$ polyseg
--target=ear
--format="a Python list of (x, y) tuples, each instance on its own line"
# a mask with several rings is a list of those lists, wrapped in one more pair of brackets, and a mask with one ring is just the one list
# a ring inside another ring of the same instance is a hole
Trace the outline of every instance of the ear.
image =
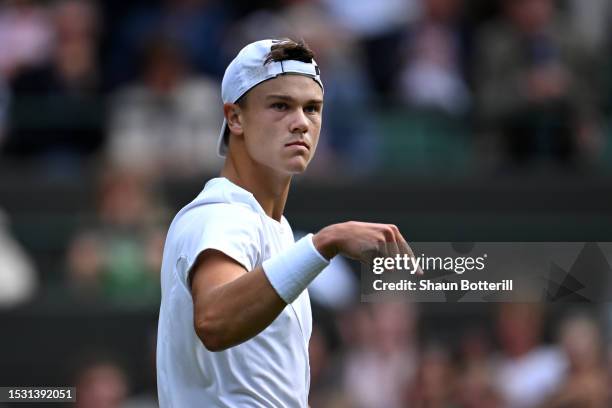
[(243, 135), (241, 111), (240, 105), (230, 103), (226, 103), (224, 106), (224, 115), (226, 119), (228, 128), (232, 134)]

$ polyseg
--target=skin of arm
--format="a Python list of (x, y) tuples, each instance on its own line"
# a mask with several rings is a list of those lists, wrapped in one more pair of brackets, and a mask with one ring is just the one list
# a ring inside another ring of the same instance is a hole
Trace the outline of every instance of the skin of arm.
[[(282, 311), (286, 305), (269, 282), (261, 265), (248, 273), (242, 265), (221, 252), (214, 250), (206, 250), (200, 254), (192, 268), (191, 279), (191, 288), (194, 305), (194, 328), (203, 345), (210, 351), (221, 351), (250, 339), (266, 328)], [(394, 225), (353, 222), (331, 225), (313, 236), (313, 242), (318, 251), (327, 259), (333, 258), (336, 254), (341, 253), (357, 260), (366, 247), (375, 247), (378, 241), (396, 242), (401, 252), (413, 253)]]
[(286, 305), (269, 282), (261, 266), (248, 273), (242, 266), (231, 258), (216, 250), (207, 250), (202, 253), (194, 266), (191, 285), (194, 308), (194, 326), (197, 334), (205, 347), (211, 351), (220, 351), (241, 343), (256, 335), (268, 326), (280, 313)]

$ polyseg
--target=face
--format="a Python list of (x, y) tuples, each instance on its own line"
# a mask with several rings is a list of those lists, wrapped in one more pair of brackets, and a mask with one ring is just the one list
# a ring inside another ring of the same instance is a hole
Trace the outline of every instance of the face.
[(320, 134), (323, 102), (323, 93), (321, 87), (311, 78), (301, 75), (292, 75), (288, 74), (263, 82), (249, 91), (244, 105), (236, 114), (228, 114), (228, 124), (238, 144), (242, 144), (250, 159), (281, 174), (298, 174), (304, 171), (314, 154)]

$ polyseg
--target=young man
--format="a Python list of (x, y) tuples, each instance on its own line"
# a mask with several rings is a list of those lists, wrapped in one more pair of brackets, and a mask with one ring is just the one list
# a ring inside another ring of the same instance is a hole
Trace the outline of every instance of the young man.
[(341, 253), (351, 258), (362, 259), (365, 251), (377, 249), (377, 242), (388, 242), (398, 252), (411, 252), (398, 230), (394, 225), (350, 222), (329, 226), (294, 243), (291, 229), (283, 214), (292, 176), (303, 172), (314, 155), (321, 127), (323, 100), (323, 85), (311, 50), (304, 44), (291, 41), (264, 40), (247, 45), (228, 66), (221, 85), (225, 116), (219, 140), (219, 154), (227, 157), (220, 177), (210, 180), (198, 197), (179, 212), (170, 227), (165, 246), (162, 270), (162, 299), (159, 320), (157, 355), (157, 375), (160, 407), (307, 407), (309, 380), (308, 344), (312, 325), (307, 286), (337, 253)]

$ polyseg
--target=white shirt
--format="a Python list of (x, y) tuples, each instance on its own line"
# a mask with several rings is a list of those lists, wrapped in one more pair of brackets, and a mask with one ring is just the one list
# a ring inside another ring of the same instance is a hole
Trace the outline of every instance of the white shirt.
[(267, 216), (252, 194), (223, 178), (216, 178), (209, 181), (196, 199), (182, 209), (172, 222), (165, 243), (161, 276), (162, 296), (159, 320), (157, 348), (157, 377), (160, 408), (231, 407), (307, 407), (310, 378), (308, 355), (308, 344), (312, 329), (310, 301), (306, 290), (291, 304), (287, 306), (273, 322), (258, 335), (243, 343), (220, 352), (210, 352), (203, 345), (194, 330), (193, 301), (187, 281), (189, 271), (199, 253), (207, 249), (219, 250), (243, 265), (247, 271), (252, 271), (265, 260), (279, 253), (295, 242), (288, 221), (283, 216), (280, 223)]

